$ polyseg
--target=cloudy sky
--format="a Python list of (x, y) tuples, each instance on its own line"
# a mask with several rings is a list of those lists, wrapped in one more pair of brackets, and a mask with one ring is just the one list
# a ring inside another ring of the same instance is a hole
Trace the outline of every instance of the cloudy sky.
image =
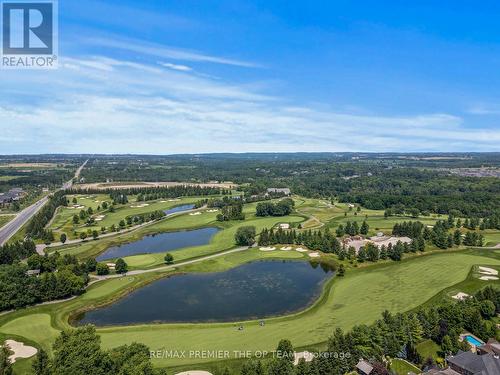
[(494, 1), (472, 2), (442, 1), (395, 2), (365, 1), (197, 1), (59, 0), (59, 68), (55, 70), (0, 70), (0, 153), (141, 153), (160, 154), (218, 152), (328, 151), (500, 151), (500, 4)]

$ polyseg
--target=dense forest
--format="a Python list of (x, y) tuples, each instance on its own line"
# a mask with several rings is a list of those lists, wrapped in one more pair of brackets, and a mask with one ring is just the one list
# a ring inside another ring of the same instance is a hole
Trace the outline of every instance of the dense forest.
[[(12, 309), (16, 309), (34, 304), (68, 297), (82, 293), (88, 281), (88, 271), (86, 265), (77, 261), (75, 257), (67, 255), (61, 257), (57, 252), (56, 254), (41, 256), (35, 253), (28, 258), (27, 264), (16, 262), (9, 264), (0, 265), (0, 311)], [(39, 276), (35, 275), (31, 276), (27, 274), (29, 269), (41, 271)]]
[(294, 154), (237, 154), (157, 156), (113, 156), (92, 158), (83, 174), (87, 182), (112, 180), (119, 181), (187, 181), (191, 182), (230, 181), (244, 185), (240, 188), (249, 196), (262, 194), (270, 187), (289, 187), (293, 193), (308, 197), (337, 198), (344, 202), (358, 203), (369, 209), (391, 209), (396, 212), (448, 214), (454, 212), (456, 216), (483, 217), (500, 213), (500, 185), (496, 177), (466, 177), (451, 173), (464, 168), (500, 167), (500, 153), (480, 154), (360, 154), (298, 153)]

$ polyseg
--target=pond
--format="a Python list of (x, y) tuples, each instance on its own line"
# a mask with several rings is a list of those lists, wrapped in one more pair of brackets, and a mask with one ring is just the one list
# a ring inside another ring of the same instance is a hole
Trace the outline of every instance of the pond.
[(137, 241), (121, 245), (111, 247), (97, 257), (96, 260), (100, 261), (117, 258), (140, 254), (151, 253), (158, 253), (176, 250), (187, 247), (204, 245), (209, 243), (211, 239), (219, 230), (219, 228), (211, 227), (192, 230), (187, 230), (172, 232), (168, 232), (152, 235), (148, 235)]
[(301, 310), (312, 304), (321, 293), (322, 286), (326, 280), (333, 276), (332, 271), (320, 265), (302, 261), (256, 261), (226, 271), (214, 273), (198, 273), (177, 275), (156, 281), (107, 306), (90, 311), (80, 316), (78, 324), (94, 324), (99, 326), (162, 322), (189, 322), (236, 321), (282, 315)]
[(181, 205), (168, 209), (164, 210), (163, 212), (167, 215), (173, 214), (173, 213), (185, 211), (193, 209), (195, 205), (193, 204), (184, 204), (186, 205)]

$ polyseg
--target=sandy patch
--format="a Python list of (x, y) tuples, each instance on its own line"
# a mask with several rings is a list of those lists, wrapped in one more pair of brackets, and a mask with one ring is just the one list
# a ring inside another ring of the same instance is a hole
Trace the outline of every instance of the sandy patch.
[(308, 254), (310, 257), (315, 258), (320, 257), (320, 254), (317, 252), (312, 252)]
[(219, 211), (217, 210), (219, 209), (209, 209), (211, 210), (207, 210), (207, 212), (212, 212), (210, 213), (215, 212)]
[(111, 269), (115, 269), (115, 263), (106, 263), (107, 266)]
[(463, 300), (471, 296), (467, 294), (462, 292), (460, 292), (455, 295), (451, 297), (454, 299), (459, 300)]
[(305, 362), (311, 362), (314, 358), (314, 354), (307, 351), (302, 351), (304, 352), (294, 352), (294, 363), (295, 367), (299, 363), (300, 359), (304, 358)]
[(5, 345), (14, 353), (8, 357), (12, 364), (13, 363), (15, 362), (17, 358), (29, 358), (33, 356), (37, 353), (37, 349), (31, 346), (25, 346), (24, 343), (9, 339), (5, 341)]
[(500, 279), (496, 276), (482, 276), (478, 278), (481, 280), (498, 280)]
[(213, 374), (207, 371), (201, 370), (189, 370), (191, 371), (186, 371), (174, 374), (177, 375), (211, 375)]
[(201, 212), (194, 212), (189, 214), (189, 215), (193, 216), (197, 215), (201, 215)]
[(264, 251), (273, 251), (277, 249), (274, 247), (260, 247), (259, 250)]
[(307, 252), (308, 250), (301, 247), (299, 247), (295, 249), (296, 251), (301, 252)]
[(479, 270), (481, 274), (486, 275), (498, 275), (498, 271), (494, 269), (487, 267), (479, 266)]
[(281, 250), (286, 251), (292, 250), (292, 247), (288, 246), (284, 247), (282, 247)]
[(180, 201), (180, 199), (168, 199), (168, 202), (171, 202)]
[(140, 208), (145, 207), (150, 205), (148, 203), (144, 203), (142, 204), (136, 205), (132, 205), (131, 208)]

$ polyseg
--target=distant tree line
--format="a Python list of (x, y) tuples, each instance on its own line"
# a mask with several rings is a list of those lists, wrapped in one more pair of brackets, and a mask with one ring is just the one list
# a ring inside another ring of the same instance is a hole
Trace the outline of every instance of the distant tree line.
[(184, 196), (198, 196), (221, 195), (230, 195), (231, 191), (228, 189), (224, 189), (217, 187), (203, 187), (195, 185), (178, 185), (174, 186), (143, 187), (127, 188), (113, 188), (99, 189), (93, 188), (81, 189), (76, 187), (68, 191), (68, 194), (109, 194), (115, 196), (123, 195), (127, 196), (136, 195), (138, 196), (138, 201), (145, 201), (168, 198), (174, 198)]

